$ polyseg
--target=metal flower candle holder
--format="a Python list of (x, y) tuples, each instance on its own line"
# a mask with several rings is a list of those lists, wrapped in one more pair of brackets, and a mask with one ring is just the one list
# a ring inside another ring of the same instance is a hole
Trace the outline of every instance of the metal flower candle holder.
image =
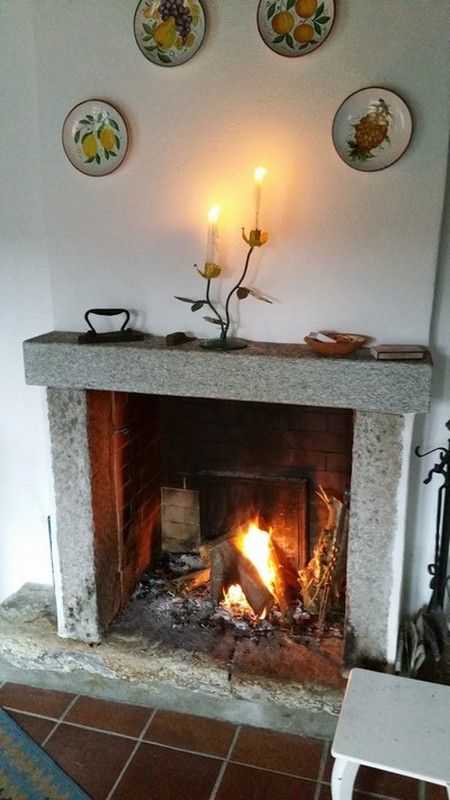
[(211, 299), (210, 293), (211, 289), (211, 282), (221, 274), (221, 267), (214, 263), (206, 262), (203, 272), (196, 267), (198, 273), (207, 281), (205, 298), (196, 300), (177, 296), (176, 299), (191, 304), (191, 312), (196, 312), (206, 306), (211, 310), (214, 316), (204, 316), (205, 321), (220, 327), (220, 337), (201, 341), (200, 346), (207, 349), (213, 349), (226, 351), (245, 348), (248, 344), (244, 340), (228, 336), (231, 324), (230, 303), (235, 294), (240, 301), (250, 296), (267, 303), (273, 302), (257, 290), (243, 285), (249, 266), (252, 253), (255, 247), (260, 247), (267, 242), (268, 234), (259, 229), (251, 230), (247, 238), (243, 227), (241, 236), (249, 246), (242, 273), (239, 279), (228, 294), (222, 311), (218, 310), (217, 305)]

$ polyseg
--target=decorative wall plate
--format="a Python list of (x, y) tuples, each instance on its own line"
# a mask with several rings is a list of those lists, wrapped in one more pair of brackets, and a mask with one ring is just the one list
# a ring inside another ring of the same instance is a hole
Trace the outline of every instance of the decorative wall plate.
[(63, 125), (62, 134), (62, 142), (66, 155), (76, 169), (85, 174), (93, 176), (102, 176), (115, 171), (125, 157), (128, 144), (128, 136), (127, 129), (124, 119), (116, 108), (103, 100), (88, 100), (77, 105), (68, 114)]
[(337, 152), (346, 164), (358, 170), (367, 171), (376, 171), (386, 168), (398, 160), (408, 147), (412, 134), (412, 121), (411, 114), (405, 102), (396, 93), (381, 87), (368, 87), (355, 92), (345, 99), (335, 114), (332, 131), (333, 141)]
[(206, 21), (204, 9), (201, 0), (141, 0), (137, 7), (134, 19), (134, 30), (136, 41), (141, 51), (147, 59), (160, 66), (170, 67), (179, 65), (184, 63), (193, 57), (199, 49), (203, 42), (206, 30)]
[(286, 57), (296, 57), (306, 55), (319, 47), (325, 40), (329, 34), (334, 23), (335, 11), (335, 5), (334, 0), (278, 0), (260, 0), (257, 13), (258, 28), (263, 41), (275, 52)]

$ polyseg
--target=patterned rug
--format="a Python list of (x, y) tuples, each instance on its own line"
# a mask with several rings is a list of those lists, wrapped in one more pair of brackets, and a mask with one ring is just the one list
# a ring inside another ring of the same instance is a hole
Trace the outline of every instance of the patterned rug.
[(55, 763), (36, 743), (31, 740), (11, 718), (0, 708), (0, 800), (89, 800), (89, 798)]

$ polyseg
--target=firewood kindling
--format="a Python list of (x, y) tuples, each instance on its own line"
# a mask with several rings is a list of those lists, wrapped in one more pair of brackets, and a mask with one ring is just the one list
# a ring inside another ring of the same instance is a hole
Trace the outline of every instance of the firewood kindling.
[(322, 530), (314, 547), (312, 557), (306, 566), (299, 571), (299, 583), (305, 609), (310, 613), (319, 615), (322, 620), (330, 603), (337, 601), (340, 594), (344, 573), (346, 545), (348, 528), (348, 512), (347, 505), (336, 498), (327, 495), (323, 488), (319, 487), (318, 496), (326, 504), (328, 511), (328, 517), (326, 525)]

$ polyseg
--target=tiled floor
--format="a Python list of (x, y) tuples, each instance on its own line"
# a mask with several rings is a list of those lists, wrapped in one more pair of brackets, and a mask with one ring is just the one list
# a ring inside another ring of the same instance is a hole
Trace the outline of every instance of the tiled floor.
[[(329, 784), (332, 764), (328, 742), (172, 712), (116, 703), (8, 683), (0, 687), (0, 703), (14, 718), (94, 800), (255, 800), (331, 800)], [(431, 787), (410, 779), (364, 768), (359, 772), (355, 800), (390, 798), (397, 800), (445, 800), (447, 794), (438, 787)]]

